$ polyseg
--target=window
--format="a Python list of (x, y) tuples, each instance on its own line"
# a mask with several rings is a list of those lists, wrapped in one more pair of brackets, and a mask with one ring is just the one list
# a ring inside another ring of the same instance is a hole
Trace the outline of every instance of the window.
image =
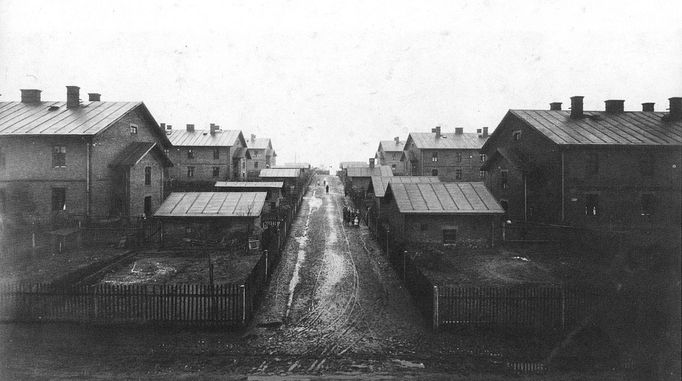
[(456, 162), (461, 162), (462, 160), (462, 153), (458, 152), (456, 154)]
[(654, 160), (652, 155), (650, 154), (645, 154), (641, 156), (639, 164), (642, 176), (652, 176), (654, 173)]
[(642, 194), (641, 197), (641, 215), (653, 215), (655, 211), (655, 198), (653, 194)]
[(443, 229), (443, 244), (454, 244), (456, 243), (457, 231), (456, 229)]
[(195, 167), (192, 166), (188, 166), (187, 169), (187, 177), (194, 177), (194, 171)]
[(133, 124), (130, 124), (130, 134), (132, 135), (136, 135), (138, 130), (138, 126)]
[(487, 158), (486, 154), (481, 154), (479, 155), (480, 159), (481, 164), (482, 163), (486, 161), (487, 159)]
[(5, 167), (5, 154), (2, 150), (2, 148), (0, 148), (0, 169), (6, 168)]
[(585, 215), (588, 216), (597, 216), (599, 215), (598, 196), (597, 194), (585, 194)]
[(151, 217), (152, 205), (152, 198), (151, 196), (148, 196), (144, 197), (144, 213), (145, 217)]
[(66, 188), (52, 188), (52, 211), (59, 211), (66, 210), (66, 203), (65, 205), (66, 197)]
[(438, 176), (438, 169), (432, 169), (431, 171), (431, 175), (434, 176)]
[(144, 179), (145, 185), (151, 185), (151, 172), (152, 168), (147, 166), (144, 170)]
[(462, 169), (459, 168), (455, 170), (455, 179), (457, 180), (461, 180), (462, 178)]
[(503, 189), (509, 189), (508, 178), (508, 171), (506, 170), (501, 170), (500, 173), (500, 187)]
[(193, 149), (188, 149), (187, 154), (187, 159), (194, 159), (194, 153)]
[(394, 171), (397, 167), (396, 164), (392, 164), (391, 166)]
[(168, 149), (164, 149), (163, 151), (166, 156), (169, 156), (170, 152), (170, 150)]
[(254, 168), (258, 168), (259, 167), (259, 163), (258, 161), (254, 161)]
[(218, 177), (220, 176), (220, 167), (212, 167), (212, 176), (217, 178)]
[(521, 130), (515, 130), (517, 131), (513, 131), (513, 140), (515, 141), (519, 141), (521, 138)]
[(0, 189), (0, 213), (5, 213), (6, 211), (6, 194), (5, 189)]
[(598, 174), (599, 170), (599, 157), (597, 153), (588, 153), (585, 165), (585, 171), (587, 176)]
[(420, 224), (420, 231), (427, 231), (428, 229), (428, 224)]
[(438, 160), (438, 152), (433, 152), (432, 155), (432, 159), (431, 157), (432, 162), (437, 162)]
[(487, 172), (483, 171), (479, 171), (479, 177), (480, 179), (484, 179), (485, 177), (485, 173)]
[(220, 152), (219, 148), (215, 148), (213, 151), (213, 158), (214, 160), (218, 160), (220, 157)]
[(62, 168), (66, 167), (66, 147), (64, 146), (54, 146), (53, 149), (53, 153), (52, 157), (53, 167), (56, 168)]
[(392, 153), (392, 160), (398, 160), (398, 154), (396, 153)]

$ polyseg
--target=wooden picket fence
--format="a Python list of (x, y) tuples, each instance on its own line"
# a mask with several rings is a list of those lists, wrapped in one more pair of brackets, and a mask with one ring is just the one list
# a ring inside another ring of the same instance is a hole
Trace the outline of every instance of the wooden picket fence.
[(198, 284), (156, 285), (117, 285), (77, 286), (56, 286), (48, 284), (0, 284), (0, 321), (21, 322), (68, 322), (106, 324), (130, 324), (159, 323), (199, 325), (218, 325), (237, 326), (245, 324), (247, 315), (246, 304), (247, 291), (245, 285), (227, 284), (214, 286)]

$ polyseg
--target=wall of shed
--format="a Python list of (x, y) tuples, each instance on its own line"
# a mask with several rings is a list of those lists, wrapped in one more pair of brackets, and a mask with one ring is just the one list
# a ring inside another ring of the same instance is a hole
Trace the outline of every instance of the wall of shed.
[(241, 239), (246, 239), (248, 234), (253, 235), (260, 231), (260, 216), (255, 218), (233, 218), (229, 217), (223, 218), (203, 218), (195, 219), (191, 218), (163, 219), (163, 227), (165, 247), (181, 246), (186, 243), (185, 239), (200, 240), (204, 240), (207, 236), (209, 241), (218, 242), (222, 242), (228, 245), (230, 240)]

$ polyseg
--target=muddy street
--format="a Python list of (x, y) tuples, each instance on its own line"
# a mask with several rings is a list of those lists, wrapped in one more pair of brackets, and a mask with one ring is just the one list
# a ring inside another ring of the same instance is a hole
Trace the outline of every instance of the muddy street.
[[(292, 229), (292, 234), (278, 271), (273, 278), (267, 298), (260, 311), (253, 327), (253, 344), (270, 354), (318, 356), (369, 355), (393, 355), (407, 347), (423, 336), (425, 327), (421, 316), (414, 306), (408, 294), (371, 238), (367, 226), (355, 227), (344, 226), (342, 214), (345, 201), (343, 187), (339, 179), (332, 176), (319, 176), (312, 184)], [(328, 193), (324, 190), (327, 183), (330, 187)]]

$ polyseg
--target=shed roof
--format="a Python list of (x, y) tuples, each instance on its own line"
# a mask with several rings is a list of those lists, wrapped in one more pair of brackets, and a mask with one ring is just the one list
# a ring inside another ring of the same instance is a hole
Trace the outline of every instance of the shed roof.
[(375, 166), (374, 168), (364, 167), (347, 167), (347, 177), (364, 177), (379, 176), (388, 177), (393, 176), (393, 173), (391, 167), (383, 165), (385, 166)]
[(387, 177), (377, 176), (372, 176), (372, 186), (375, 197), (384, 197), (387, 186), (389, 182), (394, 183), (439, 183), (440, 181), (437, 176), (391, 176)]
[(340, 168), (342, 169), (346, 169), (352, 167), (369, 167), (369, 163), (368, 162), (360, 161), (347, 161), (345, 162), (341, 162), (340, 164)]
[(298, 178), (300, 174), (300, 169), (294, 168), (266, 168), (260, 170), (259, 177), (264, 178)]
[(436, 133), (410, 133), (408, 136), (408, 141), (411, 139), (419, 149), (480, 149), (486, 141), (488, 137), (482, 137), (475, 133), (464, 133), (460, 134), (452, 133), (442, 133), (440, 138), (436, 138)]
[(242, 146), (246, 146), (246, 142), (240, 130), (219, 130), (212, 135), (209, 130), (196, 130), (192, 132), (180, 129), (176, 130), (174, 129), (169, 136), (172, 145), (177, 146), (204, 146), (227, 147), (235, 146), (238, 141), (241, 141)]
[(176, 218), (189, 217), (193, 218), (202, 217), (256, 217), (260, 216), (267, 194), (266, 192), (172, 192), (159, 208), (154, 215), (156, 217), (169, 217)]
[(220, 188), (278, 188), (282, 188), (284, 184), (283, 182), (247, 182), (225, 181), (219, 181), (215, 183), (215, 187)]
[[(585, 111), (583, 118), (570, 118), (570, 111), (558, 110), (510, 110), (508, 114), (514, 115), (558, 145), (653, 145), (678, 146), (682, 145), (682, 121), (668, 121), (663, 118), (668, 113), (658, 112), (629, 111), (618, 113), (608, 113), (604, 111)], [(500, 133), (499, 128), (490, 136), (493, 137)]]
[(400, 141), (397, 143), (393, 140), (381, 140), (379, 146), (378, 151), (391, 152), (402, 152), (404, 149), (406, 141)]
[(91, 136), (102, 132), (119, 120), (128, 113), (139, 108), (152, 123), (154, 127), (152, 132), (156, 133), (166, 145), (170, 143), (164, 132), (158, 125), (143, 102), (86, 102), (74, 108), (66, 108), (66, 102), (45, 101), (32, 103), (16, 102), (0, 102), (0, 135), (20, 136), (35, 135), (68, 135)]
[(386, 193), (392, 194), (400, 212), (410, 214), (503, 214), (504, 210), (497, 202), (482, 182), (431, 183), (420, 183), (414, 184), (392, 182), (388, 184)]
[(118, 167), (131, 167), (137, 164), (144, 156), (153, 151), (161, 160), (165, 167), (172, 167), (173, 163), (164, 152), (156, 143), (146, 142), (132, 142), (113, 159), (109, 166), (113, 168)]

